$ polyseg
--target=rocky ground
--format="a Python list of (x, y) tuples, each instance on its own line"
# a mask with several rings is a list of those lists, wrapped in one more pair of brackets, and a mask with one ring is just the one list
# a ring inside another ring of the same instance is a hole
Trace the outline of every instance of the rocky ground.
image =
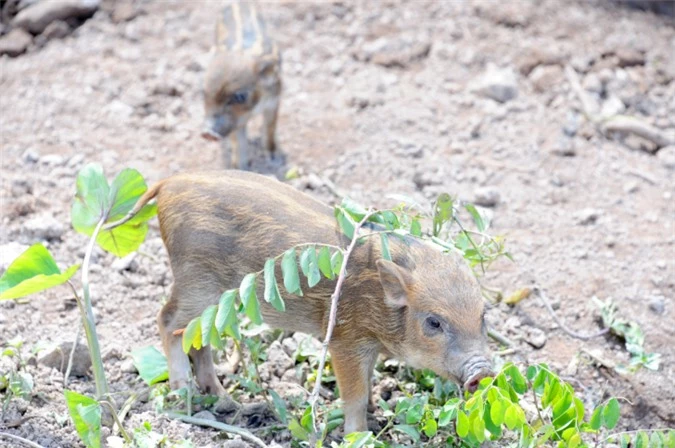
[[(591, 405), (611, 395), (624, 397), (622, 428), (675, 427), (673, 295), (675, 291), (674, 183), (675, 155), (675, 31), (672, 18), (620, 7), (610, 1), (456, 2), (264, 3), (259, 6), (282, 50), (284, 89), (278, 136), (284, 157), (274, 164), (258, 159), (252, 169), (281, 177), (291, 168), (301, 175), (291, 183), (325, 201), (335, 201), (337, 191), (374, 206), (392, 205), (391, 193), (402, 193), (423, 202), (445, 191), (483, 206), (493, 217), (492, 232), (505, 235), (515, 262), (499, 261), (481, 281), (507, 295), (520, 288), (536, 286), (544, 290), (568, 326), (583, 334), (599, 330), (598, 312), (591, 298), (615, 301), (621, 315), (642, 325), (647, 351), (662, 354), (661, 369), (622, 376), (610, 367), (629, 359), (619, 340), (609, 336), (586, 341), (572, 338), (558, 327), (533, 295), (513, 307), (501, 304), (488, 313), (492, 325), (515, 341), (516, 353), (505, 358), (519, 362), (546, 362), (567, 377)], [(69, 228), (69, 210), (77, 172), (85, 163), (100, 162), (110, 177), (124, 167), (136, 167), (151, 183), (173, 173), (221, 166), (220, 147), (200, 138), (201, 86), (219, 6), (216, 2), (104, 2), (86, 13), (52, 14), (49, 23), (30, 17), (17, 25), (4, 16), (0, 34), (0, 103), (1, 183), (0, 270), (27, 244), (43, 240), (63, 267), (81, 260), (86, 239)], [(106, 367), (113, 390), (122, 397), (130, 391), (140, 394), (127, 421), (132, 428), (146, 421), (173, 437), (190, 437), (198, 447), (217, 444), (217, 432), (158, 418), (145, 386), (128, 360), (129, 351), (159, 342), (155, 317), (170, 288), (171, 276), (155, 219), (140, 254), (121, 263), (100, 251), (94, 255), (91, 279)], [(0, 426), (17, 421), (9, 430), (48, 447), (77, 446), (78, 442), (66, 419), (62, 375), (47, 362), (29, 359), (27, 370), (34, 375), (36, 392), (31, 401), (14, 400)], [(20, 303), (0, 303), (1, 342), (20, 336), (26, 357), (37, 347), (73, 341), (79, 313), (66, 288), (55, 289)], [(272, 347), (262, 375), (268, 384), (286, 397), (298, 393), (296, 370), (308, 369), (292, 358), (300, 338), (288, 337)], [(653, 127), (666, 141), (661, 143), (591, 124), (583, 112), (594, 118), (627, 114)], [(564, 67), (576, 72), (592, 110), (583, 107)], [(87, 375), (74, 377), (67, 387), (91, 394), (94, 382)], [(290, 434), (279, 431), (274, 439), (286, 447)], [(261, 421), (246, 415), (242, 425), (256, 426)]]

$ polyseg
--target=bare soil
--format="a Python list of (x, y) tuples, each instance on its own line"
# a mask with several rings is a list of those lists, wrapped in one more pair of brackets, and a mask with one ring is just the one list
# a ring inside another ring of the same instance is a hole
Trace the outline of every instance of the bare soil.
[[(606, 1), (394, 2), (335, 3), (266, 2), (259, 6), (283, 52), (284, 89), (278, 133), (283, 158), (273, 163), (258, 159), (252, 169), (281, 177), (294, 167), (302, 174), (293, 184), (328, 202), (337, 198), (325, 180), (363, 204), (392, 205), (391, 193), (402, 193), (424, 202), (445, 191), (467, 201), (490, 192), (498, 201), (487, 210), (494, 215), (491, 232), (504, 235), (515, 262), (499, 261), (481, 281), (507, 295), (520, 288), (538, 286), (551, 298), (567, 325), (584, 334), (599, 330), (598, 311), (590, 298), (613, 299), (623, 317), (639, 322), (646, 334), (646, 351), (662, 354), (661, 369), (622, 377), (606, 365), (629, 360), (621, 342), (611, 336), (582, 341), (564, 333), (533, 296), (512, 307), (500, 304), (488, 314), (492, 325), (515, 341), (516, 353), (505, 358), (519, 362), (546, 362), (567, 377), (591, 406), (612, 395), (623, 397), (623, 429), (675, 427), (674, 319), (675, 261), (673, 147), (656, 150), (651, 142), (630, 136), (600, 134), (578, 111), (580, 105), (561, 68), (574, 66), (588, 92), (601, 104), (671, 132), (675, 127), (675, 31), (671, 18), (623, 8)], [(110, 177), (126, 166), (138, 169), (150, 183), (177, 172), (222, 167), (220, 146), (200, 139), (201, 84), (220, 4), (206, 1), (172, 2), (136, 3), (137, 15), (127, 22), (114, 23), (106, 7), (64, 39), (56, 39), (17, 58), (0, 58), (1, 206), (0, 245), (45, 241), (63, 267), (81, 261), (86, 240), (67, 225), (77, 171), (88, 162), (101, 163)], [(220, 446), (224, 443), (215, 430), (196, 428), (158, 416), (138, 375), (123, 367), (131, 350), (159, 342), (155, 317), (170, 290), (171, 274), (155, 220), (142, 250), (130, 265), (111, 269), (114, 257), (97, 251), (93, 261), (92, 280), (100, 337), (112, 390), (123, 399), (132, 391), (140, 394), (127, 421), (131, 429), (145, 421), (174, 438), (190, 437), (197, 446)], [(22, 301), (0, 303), (0, 343), (20, 335), (27, 348), (73, 340), (80, 316), (65, 286)], [(48, 447), (80, 446), (72, 426), (67, 425), (61, 373), (31, 361), (27, 369), (35, 376), (36, 394), (30, 402), (15, 400), (0, 425), (21, 421), (7, 430)], [(501, 104), (473, 89), (492, 65), (514, 71), (517, 96)], [(68, 387), (87, 394), (94, 390), (92, 377), (72, 378)], [(546, 344), (537, 350), (525, 341), (539, 328)], [(288, 447), (289, 433), (260, 434)], [(285, 387), (279, 376), (269, 374), (269, 387)], [(261, 424), (250, 419), (241, 426)]]

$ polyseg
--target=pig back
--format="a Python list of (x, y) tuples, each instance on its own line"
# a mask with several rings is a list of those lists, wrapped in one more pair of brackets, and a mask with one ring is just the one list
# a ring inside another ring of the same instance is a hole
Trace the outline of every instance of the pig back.
[(262, 17), (251, 2), (235, 2), (225, 7), (217, 24), (216, 33), (216, 44), (234, 51), (247, 51), (257, 56), (268, 55), (277, 55), (277, 50), (276, 46), (268, 34), (265, 23)]

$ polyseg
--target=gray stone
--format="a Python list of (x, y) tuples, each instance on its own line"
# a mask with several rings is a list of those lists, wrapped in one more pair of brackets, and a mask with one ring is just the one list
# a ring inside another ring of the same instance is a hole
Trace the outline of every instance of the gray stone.
[(545, 332), (538, 328), (528, 327), (528, 328), (524, 337), (524, 340), (535, 349), (540, 349), (546, 344), (547, 338)]
[(35, 149), (29, 148), (24, 151), (22, 158), (24, 162), (31, 163), (36, 163), (39, 161), (40, 157), (38, 153), (34, 150)]
[(583, 88), (588, 91), (595, 93), (599, 95), (603, 93), (604, 87), (598, 75), (594, 73), (590, 73), (592, 74), (587, 75), (582, 82)]
[(125, 373), (137, 373), (137, 369), (132, 359), (127, 359), (122, 362), (122, 363), (120, 367), (120, 370)]
[(210, 412), (206, 410), (201, 411), (194, 414), (194, 418), (202, 419), (207, 420), (213, 421), (217, 421), (216, 417)]
[(60, 239), (65, 231), (63, 224), (50, 215), (43, 214), (35, 217), (25, 222), (24, 227), (25, 231), (33, 238), (44, 240), (51, 240)]
[(268, 357), (266, 363), (270, 364), (271, 369), (275, 376), (282, 377), (285, 371), (293, 367), (294, 363), (293, 359), (284, 351), (282, 344), (275, 340), (269, 347), (267, 351)]
[(557, 65), (539, 65), (533, 70), (529, 76), (529, 78), (537, 92), (544, 92), (552, 90), (557, 86), (561, 84), (564, 78), (563, 71), (561, 67)]
[[(38, 363), (58, 370), (63, 373), (66, 371), (73, 344), (72, 342), (62, 342), (57, 346), (39, 355), (38, 359)], [(85, 344), (78, 343), (75, 350), (71, 372), (72, 375), (78, 376), (82, 376), (86, 375), (91, 366), (91, 359), (88, 348)]]
[(608, 118), (623, 113), (626, 108), (624, 104), (621, 99), (616, 96), (610, 96), (602, 105), (601, 116)]
[(16, 27), (20, 27), (34, 34), (41, 34), (47, 27), (51, 23), (58, 20), (77, 19), (84, 19), (92, 16), (96, 11), (100, 4), (100, 0), (61, 0), (57, 1), (44, 1), (38, 2), (20, 11), (12, 21), (12, 25)]
[(0, 273), (4, 273), (11, 263), (20, 255), (30, 247), (16, 242), (10, 242), (0, 246)]
[(57, 166), (61, 166), (65, 164), (65, 159), (63, 156), (56, 154), (49, 154), (40, 158), (40, 163), (44, 165)]
[(235, 402), (232, 398), (228, 397), (222, 397), (215, 403), (213, 407), (213, 411), (219, 414), (228, 414), (237, 411), (241, 406), (239, 403)]
[(137, 270), (138, 264), (135, 259), (137, 254), (136, 252), (132, 252), (124, 257), (116, 259), (111, 265), (112, 269), (119, 272), (126, 271), (131, 271), (133, 272)]
[(667, 168), (671, 170), (675, 169), (675, 146), (667, 146), (658, 150), (656, 154), (657, 159), (659, 159), (663, 165)]
[(47, 39), (60, 39), (65, 37), (69, 35), (72, 30), (70, 26), (65, 22), (61, 20), (57, 20), (49, 24), (45, 29), (41, 36)]
[(20, 55), (25, 52), (32, 42), (32, 36), (24, 30), (20, 28), (16, 28), (4, 36), (0, 37), (0, 55), (7, 55), (11, 57), (15, 57)]
[(578, 225), (591, 225), (596, 223), (598, 219), (602, 214), (601, 210), (590, 208), (586, 208), (580, 210), (575, 213), (575, 218)]
[(509, 101), (517, 97), (518, 93), (518, 87), (516, 75), (513, 69), (509, 68), (498, 68), (493, 65), (489, 65), (487, 70), (473, 85), (471, 90), (477, 94), (484, 97), (489, 98), (502, 103)]
[(473, 203), (480, 206), (487, 207), (493, 207), (497, 205), (500, 201), (500, 195), (499, 190), (495, 187), (488, 186), (486, 187), (480, 187), (475, 190), (474, 195)]
[(650, 310), (657, 314), (663, 314), (665, 311), (665, 301), (663, 296), (655, 296), (651, 298), (649, 302), (649, 306)]

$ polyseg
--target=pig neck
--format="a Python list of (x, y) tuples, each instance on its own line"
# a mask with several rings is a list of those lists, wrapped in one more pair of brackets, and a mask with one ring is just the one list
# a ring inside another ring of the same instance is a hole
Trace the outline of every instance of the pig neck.
[[(408, 307), (392, 307), (386, 303), (376, 262), (382, 258), (380, 237), (373, 235), (366, 238), (364, 242), (358, 245), (352, 254), (347, 266), (347, 276), (339, 303), (338, 326), (342, 322), (349, 322), (353, 330), (351, 336), (358, 340), (358, 343), (369, 343), (375, 345), (377, 349), (396, 357), (402, 356), (400, 348), (406, 334)], [(419, 245), (419, 243), (409, 238), (402, 239), (396, 236), (390, 236), (389, 243), (392, 260), (400, 266), (410, 268), (415, 265), (410, 256), (410, 245)]]

